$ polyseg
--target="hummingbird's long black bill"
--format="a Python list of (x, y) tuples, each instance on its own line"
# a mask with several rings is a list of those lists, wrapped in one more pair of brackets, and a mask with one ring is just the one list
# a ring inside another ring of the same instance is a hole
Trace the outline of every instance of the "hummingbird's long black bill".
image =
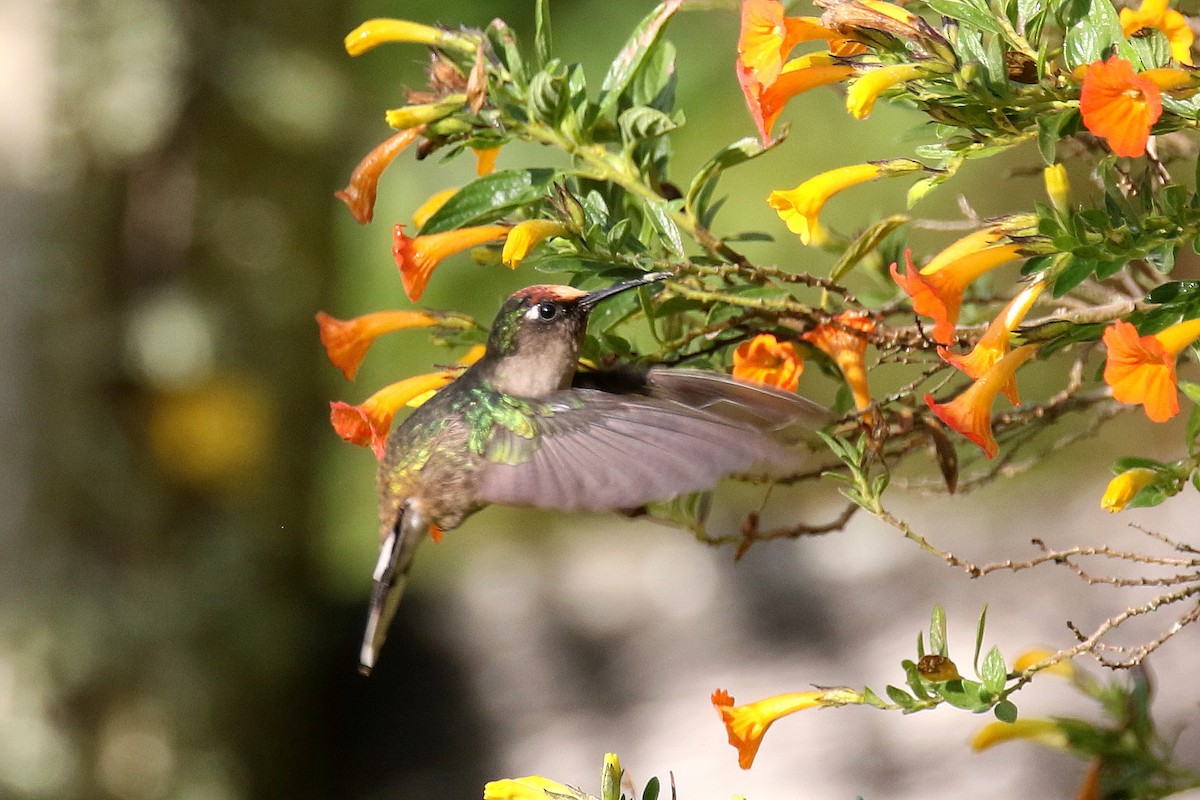
[(638, 278), (616, 284), (612, 286), (590, 292), (578, 301), (578, 306), (585, 309), (589, 309), (598, 303), (610, 297), (628, 290), (667, 279), (673, 275), (669, 272), (657, 272), (647, 274)]

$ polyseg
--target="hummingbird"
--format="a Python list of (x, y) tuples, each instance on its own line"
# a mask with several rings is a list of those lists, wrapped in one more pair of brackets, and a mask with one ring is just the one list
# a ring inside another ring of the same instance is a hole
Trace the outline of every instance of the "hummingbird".
[(634, 512), (647, 504), (710, 488), (731, 474), (775, 478), (796, 474), (803, 466), (812, 432), (832, 419), (825, 409), (800, 396), (708, 371), (662, 367), (579, 371), (578, 357), (590, 312), (598, 303), (617, 294), (668, 278), (670, 273), (654, 273), (591, 292), (560, 285), (536, 285), (517, 291), (502, 305), (488, 335), (485, 355), (412, 413), (389, 434), (377, 476), (380, 499), (380, 550), (374, 570), (368, 618), (360, 653), (360, 673), (371, 674), (399, 602), (417, 547), (429, 536), (436, 538), (488, 504), (571, 510)]

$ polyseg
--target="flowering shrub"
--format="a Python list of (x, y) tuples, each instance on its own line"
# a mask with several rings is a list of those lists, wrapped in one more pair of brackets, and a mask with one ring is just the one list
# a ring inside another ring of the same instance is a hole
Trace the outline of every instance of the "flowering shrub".
[[(739, 537), (739, 553), (758, 540), (836, 528), (861, 508), (885, 521), (925, 551), (972, 576), (1058, 564), (1093, 582), (1132, 585), (1084, 571), (1079, 562), (1094, 557), (1174, 570), (1140, 580), (1163, 594), (1115, 615), (1072, 646), (1007, 666), (998, 648), (982, 652), (982, 617), (969, 679), (949, 653), (940, 608), (914, 659), (902, 662), (906, 688), (800, 690), (738, 707), (724, 690), (711, 696), (746, 769), (773, 720), (804, 708), (856, 705), (911, 712), (947, 705), (997, 716), (977, 745), (1026, 736), (1094, 757), (1093, 797), (1116, 787), (1138, 797), (1159, 796), (1192, 780), (1172, 771), (1153, 736), (1114, 756), (1105, 730), (1080, 722), (1019, 720), (1013, 696), (1041, 671), (1060, 671), (1085, 652), (1107, 666), (1133, 667), (1196, 617), (1200, 562), (1192, 548), (1155, 533), (1170, 555), (1127, 553), (1100, 546), (1051, 549), (1030, 560), (976, 566), (940, 549), (888, 510), (883, 499), (896, 464), (924, 460), (951, 493), (965, 474), (977, 482), (998, 476), (984, 461), (1049, 452), (1036, 434), (1078, 414), (1092, 432), (1126, 409), (1163, 423), (1186, 410), (1182, 458), (1158, 460), (1152, 452), (1120, 457), (1100, 505), (1110, 512), (1162, 502), (1200, 479), (1200, 385), (1180, 381), (1176, 362), (1193, 359), (1200, 334), (1200, 283), (1176, 276), (1176, 254), (1200, 236), (1200, 194), (1179, 177), (1195, 171), (1200, 74), (1192, 70), (1189, 20), (1157, 0), (1129, 9), (1072, 0), (917, 0), (901, 6), (875, 0), (816, 0), (821, 16), (792, 16), (778, 0), (742, 0), (737, 51), (728, 53), (748, 109), (747, 137), (721, 147), (695, 174), (680, 180), (672, 163), (671, 135), (685, 120), (675, 105), (675, 53), (664, 33), (684, 1), (665, 0), (638, 24), (597, 89), (552, 50), (547, 2), (540, 0), (529, 45), (499, 19), (483, 30), (445, 30), (399, 20), (369, 20), (346, 38), (352, 56), (383, 43), (409, 43), (429, 49), (429, 83), (385, 115), (395, 133), (364, 159), (339, 196), (360, 223), (371, 221), (378, 177), (407, 146), (426, 154), (475, 152), (479, 179), (435, 196), (415, 214), (416, 230), (395, 224), (393, 251), (406, 294), (416, 303), (430, 281), (455, 281), (451, 260), (468, 251), (513, 269), (549, 271), (586, 290), (659, 270), (672, 274), (656, 294), (630, 291), (613, 297), (587, 338), (581, 358), (596, 365), (635, 358), (634, 340), (654, 342), (641, 361), (730, 372), (738, 378), (796, 391), (807, 358), (843, 383), (823, 467), (794, 479), (832, 478), (850, 503), (833, 526), (797, 520), (793, 528), (761, 533), (752, 514)], [(920, 144), (892, 159), (837, 167), (789, 188), (764, 187), (762, 210), (776, 213), (801, 247), (821, 246), (839, 254), (829, 276), (758, 263), (739, 248), (751, 235), (722, 229), (717, 188), (724, 172), (788, 147), (782, 117), (809, 92), (840, 85), (848, 115), (867, 121), (878, 102), (900, 103), (925, 117)], [(910, 208), (953, 178), (963, 165), (1020, 147), (1043, 162), (1046, 198), (997, 218), (927, 221), (903, 211), (850, 232), (831, 231), (820, 220), (826, 202), (871, 180), (905, 179)], [(464, 349), (483, 341), (486, 326), (454, 312), (378, 311), (347, 323), (319, 316), (329, 355), (350, 379), (374, 337), (396, 330), (428, 327), (442, 343)], [(333, 424), (346, 440), (381, 450), (394, 413), (452, 380), (449, 368), (390, 386), (358, 405), (333, 403)], [(1174, 608), (1185, 609), (1161, 637), (1137, 647), (1112, 644), (1106, 637), (1125, 620)], [(494, 170), (497, 151), (517, 140), (545, 145), (566, 156), (565, 166)], [(586, 796), (541, 777), (489, 783), (488, 797)], [(1146, 683), (1078, 684), (1107, 708), (1145, 706)], [(889, 280), (890, 298), (866, 302), (846, 287), (846, 275), (871, 268)], [(934, 254), (914, 253), (906, 239), (916, 227), (960, 230)], [(873, 393), (868, 376), (884, 362), (905, 365), (909, 380), (888, 395)], [(1021, 371), (1036, 360), (1058, 379), (1049, 393), (1018, 392)], [(675, 503), (665, 515), (711, 541), (692, 503)], [(1095, 181), (1094, 192), (1071, 191), (1064, 163), (1078, 162)], [(1015, 407), (997, 411), (1000, 394)]]

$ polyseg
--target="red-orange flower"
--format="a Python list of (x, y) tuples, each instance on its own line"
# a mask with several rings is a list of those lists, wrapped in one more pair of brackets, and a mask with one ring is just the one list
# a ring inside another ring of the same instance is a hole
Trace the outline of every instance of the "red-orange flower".
[(433, 270), (446, 258), (469, 248), (502, 239), (507, 235), (508, 227), (500, 225), (486, 225), (464, 228), (440, 233), (409, 237), (404, 234), (404, 224), (398, 222), (393, 228), (393, 254), (401, 274), (405, 292), (412, 301), (416, 302), (423, 294)]
[(1136, 157), (1144, 154), (1151, 129), (1162, 113), (1161, 94), (1157, 86), (1150, 80), (1135, 73), (1129, 61), (1114, 55), (1104, 62), (1097, 61), (1088, 65), (1083, 81), (1080, 98), (1080, 110), (1085, 127), (1094, 134), (1105, 139), (1113, 153), (1119, 156)]
[(775, 81), (764, 83), (756, 78), (752, 70), (739, 59), (737, 63), (737, 75), (749, 109), (754, 120), (764, 146), (771, 143), (771, 133), (775, 123), (787, 102), (794, 96), (819, 86), (840, 82), (855, 74), (856, 70), (853, 66), (837, 63), (829, 52), (819, 52), (797, 58), (785, 64)]
[(739, 379), (780, 388), (789, 391), (796, 391), (798, 380), (803, 370), (803, 361), (791, 342), (780, 342), (772, 334), (759, 334), (749, 340), (741, 343), (734, 352), (732, 375)]
[(741, 22), (738, 46), (739, 63), (745, 66), (757, 81), (768, 86), (776, 80), (788, 55), (801, 42), (834, 37), (838, 35), (821, 25), (814, 17), (787, 17), (782, 3), (777, 0), (743, 0), (741, 11)]
[[(418, 375), (390, 384), (371, 395), (368, 399), (357, 405), (336, 401), (330, 403), (332, 427), (345, 441), (362, 446), (371, 446), (378, 460), (383, 459), (384, 449), (394, 415), (404, 406), (419, 404), (426, 396), (451, 382), (459, 373), (459, 369), (445, 369), (440, 371)], [(478, 345), (471, 348), (457, 363), (466, 367), (478, 360), (484, 354), (484, 346)]]
[(851, 332), (860, 331), (864, 334), (872, 332), (876, 327), (876, 322), (869, 316), (860, 312), (846, 311), (833, 318), (832, 323), (820, 325), (802, 335), (802, 339), (811, 343), (831, 357), (839, 368), (851, 391), (856, 406), (860, 411), (866, 409), (872, 402), (868, 383), (864, 356), (868, 342), (866, 336)]
[[(1012, 332), (1021, 322), (1045, 287), (1044, 281), (1039, 280), (1027, 287), (1012, 299), (990, 324), (983, 335), (970, 352), (964, 355), (957, 355), (944, 346), (938, 346), (938, 353), (946, 362), (961, 370), (973, 379), (979, 378), (1011, 349), (1009, 337)], [(1015, 375), (1000, 390), (1015, 405), (1020, 403)]]
[(1175, 324), (1161, 332), (1150, 336), (1140, 336), (1132, 324), (1122, 321), (1115, 322), (1104, 331), (1103, 340), (1108, 352), (1103, 380), (1111, 386), (1114, 399), (1122, 403), (1142, 404), (1148, 418), (1156, 422), (1167, 421), (1179, 413), (1177, 390), (1176, 360), (1179, 354), (1189, 345), (1200, 338), (1200, 319), (1193, 319)]
[(794, 692), (770, 697), (751, 704), (735, 706), (733, 698), (725, 690), (716, 690), (710, 698), (726, 727), (729, 743), (737, 749), (739, 765), (742, 769), (750, 769), (765, 733), (773, 722), (783, 716), (805, 709), (825, 705), (825, 691)]
[(348, 185), (334, 194), (345, 203), (356, 220), (362, 225), (372, 221), (378, 181), (382, 172), (394, 159), (398, 154), (419, 137), (424, 130), (423, 126), (401, 131), (390, 137), (370, 151), (354, 169)]
[(447, 372), (436, 372), (411, 377), (391, 384), (376, 392), (360, 404), (353, 405), (340, 401), (330, 402), (330, 421), (336, 432), (347, 442), (372, 448), (378, 460), (382, 460), (387, 438), (395, 413), (411, 400), (429, 391), (441, 388), (452, 380), (454, 374)]
[[(942, 344), (950, 344), (953, 339), (965, 289), (974, 281), (991, 270), (1005, 263), (1022, 257), (1020, 246), (1014, 243), (984, 247), (963, 252), (948, 262), (940, 255), (919, 271), (912, 264), (910, 253), (906, 253), (907, 271), (901, 275), (894, 262), (890, 268), (891, 274), (896, 283), (911, 297), (914, 313), (934, 318), (935, 326), (933, 332), (934, 340)], [(957, 242), (946, 249), (961, 251)]]
[(992, 459), (998, 451), (999, 447), (992, 430), (991, 408), (998, 393), (1015, 373), (1017, 369), (1036, 353), (1035, 345), (1026, 345), (1008, 353), (990, 368), (966, 390), (951, 402), (943, 404), (936, 403), (930, 394), (925, 396), (925, 402), (943, 422), (981, 447), (987, 458)]
[(330, 361), (342, 371), (347, 380), (353, 380), (366, 353), (380, 335), (400, 330), (431, 326), (441, 323), (441, 318), (427, 312), (407, 310), (396, 310), (370, 313), (348, 320), (340, 320), (322, 311), (316, 314), (320, 337)]

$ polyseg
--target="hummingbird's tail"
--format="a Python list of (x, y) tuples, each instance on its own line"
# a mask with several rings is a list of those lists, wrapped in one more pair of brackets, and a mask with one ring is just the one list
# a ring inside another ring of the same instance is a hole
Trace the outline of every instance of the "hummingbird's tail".
[(399, 604), (416, 549), (430, 529), (419, 514), (407, 504), (401, 508), (396, 523), (381, 543), (379, 555), (374, 570), (368, 617), (360, 652), (360, 674), (369, 675), (374, 667)]

